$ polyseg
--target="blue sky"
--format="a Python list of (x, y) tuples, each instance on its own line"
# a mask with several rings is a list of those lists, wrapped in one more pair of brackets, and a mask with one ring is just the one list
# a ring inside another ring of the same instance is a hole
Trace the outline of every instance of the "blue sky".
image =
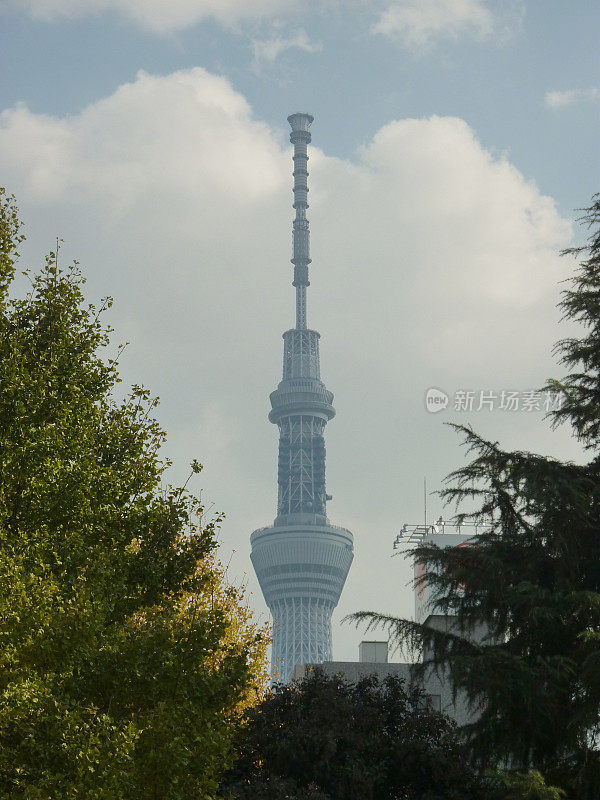
[[(472, 412), (428, 414), (422, 401), (426, 390), (530, 390), (558, 371), (549, 351), (561, 334), (556, 307), (560, 283), (573, 267), (556, 253), (581, 238), (574, 209), (586, 205), (598, 187), (598, 3), (591, 0), (320, 0), (7, 0), (0, 9), (0, 175), (21, 206), (28, 236), (24, 259), (35, 265), (62, 235), (65, 258), (78, 258), (86, 269), (90, 299), (112, 294), (115, 338), (132, 342), (122, 360), (125, 382), (144, 382), (161, 397), (160, 421), (167, 431), (175, 481), (194, 457), (205, 463), (201, 487), (206, 498), (228, 514), (222, 537), (224, 557), (233, 549), (232, 573), (247, 577), (258, 613), (266, 613), (248, 559), (249, 532), (274, 517), (276, 433), (266, 420), (269, 393), (280, 379), (281, 333), (293, 320), (290, 255), (291, 171), (286, 116), (304, 109), (315, 115), (310, 167), (312, 255), (309, 319), (320, 332), (325, 383), (335, 392), (338, 416), (327, 429), (331, 520), (356, 532), (356, 557), (337, 616), (364, 607), (410, 614), (409, 570), (390, 557), (393, 538), (403, 522), (420, 521), (423, 474), (432, 490), (465, 459), (455, 435), (442, 422), (465, 422), (510, 446), (581, 458), (567, 431), (550, 432), (540, 413)], [(335, 657), (353, 659), (360, 633), (336, 625)], [(442, 513), (437, 498), (431, 497), (431, 515)]]
[[(554, 196), (565, 214), (582, 203), (594, 189), (594, 171), (589, 160), (598, 156), (598, 105), (581, 99), (558, 113), (543, 104), (547, 91), (586, 90), (598, 85), (597, 41), (600, 13), (595, 0), (540, 0), (524, 3), (507, 1), (480, 5), (498, 9), (508, 30), (481, 37), (467, 25), (456, 33), (433, 32), (427, 44), (404, 45), (396, 39), (371, 31), (382, 5), (372, 2), (303, 4), (286, 14), (252, 19), (225, 26), (210, 18), (175, 31), (150, 31), (115, 9), (73, 19), (57, 14), (46, 20), (34, 20), (22, 9), (30, 4), (15, 2), (13, 13), (5, 12), (0, 33), (1, 108), (23, 101), (39, 113), (72, 114), (114, 90), (121, 83), (132, 80), (139, 69), (163, 74), (199, 65), (216, 74), (225, 74), (249, 101), (258, 117), (279, 126), (288, 109), (310, 107), (319, 120), (319, 140), (328, 152), (347, 158), (388, 120), (400, 116), (457, 115), (470, 123), (486, 146), (506, 150), (525, 175), (535, 179), (542, 190)], [(315, 53), (291, 45), (273, 60), (256, 64), (253, 43), (280, 40), (292, 42), (301, 32)]]

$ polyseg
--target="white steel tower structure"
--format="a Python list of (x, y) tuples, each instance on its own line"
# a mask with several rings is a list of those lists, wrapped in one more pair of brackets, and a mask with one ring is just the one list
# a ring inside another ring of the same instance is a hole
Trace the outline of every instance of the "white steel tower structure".
[(256, 530), (251, 537), (251, 557), (263, 594), (272, 614), (274, 627), (272, 654), (273, 676), (282, 681), (288, 681), (296, 664), (322, 662), (332, 659), (331, 640), (331, 616), (341, 594), (353, 557), (353, 536), (348, 530), (330, 524), (326, 514), (325, 463), (324, 427), (334, 415), (333, 395), (320, 380), (319, 333), (307, 328), (306, 308), (309, 256), (309, 227), (306, 215), (308, 186), (307, 147), (311, 140), (310, 126), (314, 117), (304, 113), (296, 113), (287, 118), (292, 128), (290, 139), (294, 147), (294, 202), (293, 243), (294, 285), (296, 292), (296, 327), (284, 333), (283, 378), (270, 398), (272, 408), (268, 419), (279, 427), (278, 490), (277, 516), (272, 526)]

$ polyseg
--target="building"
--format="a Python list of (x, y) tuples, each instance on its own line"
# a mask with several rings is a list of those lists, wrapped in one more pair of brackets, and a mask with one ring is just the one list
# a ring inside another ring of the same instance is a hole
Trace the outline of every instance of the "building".
[(292, 131), (289, 137), (293, 145), (294, 181), (293, 262), (296, 303), (296, 326), (284, 333), (283, 377), (278, 387), (270, 396), (271, 408), (268, 419), (279, 427), (277, 516), (273, 525), (254, 531), (251, 537), (251, 559), (265, 599), (273, 618), (272, 668), (274, 677), (284, 681), (289, 679), (296, 664), (330, 661), (332, 657), (331, 616), (337, 604), (353, 559), (353, 537), (349, 530), (330, 524), (326, 511), (325, 466), (324, 430), (327, 422), (334, 417), (333, 396), (320, 379), (319, 332), (307, 328), (307, 309), (308, 267), (311, 262), (309, 246), (307, 145), (311, 142), (310, 126), (314, 117), (304, 113), (295, 113), (288, 118)]
[[(301, 679), (318, 666), (328, 675), (341, 674), (347, 681), (354, 682), (363, 677), (374, 675), (381, 680), (390, 675), (401, 677), (409, 686), (414, 679), (411, 663), (388, 662), (387, 642), (372, 642), (362, 641), (359, 646), (359, 660), (355, 662), (329, 661), (323, 664), (299, 663), (294, 669), (294, 679)], [(406, 544), (414, 545), (422, 541), (436, 544), (441, 547), (457, 547), (472, 546), (472, 539), (480, 530), (488, 526), (468, 522), (457, 527), (440, 519), (434, 525), (404, 525), (394, 543), (394, 550)], [(457, 722), (459, 726), (473, 721), (476, 715), (468, 706), (466, 698), (460, 694), (454, 697), (451, 685), (444, 675), (430, 669), (425, 673), (421, 687), (427, 701), (435, 710), (442, 711)], [(431, 594), (427, 586), (418, 581), (422, 574), (420, 565), (415, 563), (415, 621), (442, 631), (452, 631), (455, 622), (453, 616), (434, 613), (431, 604)], [(473, 631), (472, 638), (476, 640), (483, 638), (485, 630)], [(426, 660), (429, 654), (423, 653)]]
[[(351, 683), (356, 683), (362, 678), (375, 676), (380, 682), (391, 676), (399, 678), (403, 681), (407, 687), (413, 685), (413, 676), (411, 670), (411, 664), (399, 662), (388, 662), (388, 641), (367, 642), (363, 641), (359, 646), (359, 660), (354, 662), (330, 661), (319, 664), (299, 664), (294, 667), (293, 679), (299, 680), (310, 675), (311, 671), (319, 667), (326, 676), (341, 675), (345, 680)], [(434, 685), (425, 689), (425, 700), (433, 709), (440, 711), (442, 699), (438, 685)], [(378, 654), (385, 652), (385, 658), (377, 658), (372, 650), (373, 646), (377, 647)]]

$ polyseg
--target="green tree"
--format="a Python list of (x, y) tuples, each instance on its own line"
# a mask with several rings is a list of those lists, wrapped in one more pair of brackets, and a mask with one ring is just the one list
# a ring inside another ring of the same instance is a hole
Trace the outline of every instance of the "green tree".
[[(424, 582), (433, 589), (435, 611), (455, 615), (455, 627), (448, 635), (407, 620), (397, 620), (370, 613), (355, 614), (355, 620), (386, 626), (397, 640), (407, 641), (426, 652), (431, 666), (444, 671), (457, 691), (463, 692), (481, 714), (469, 731), (474, 751), (481, 762), (538, 770), (578, 800), (600, 798), (600, 333), (600, 200), (597, 195), (584, 220), (593, 230), (586, 246), (571, 252), (584, 257), (561, 302), (565, 317), (583, 325), (583, 336), (560, 341), (555, 349), (570, 372), (562, 381), (550, 381), (547, 389), (562, 393), (565, 402), (552, 415), (552, 423), (570, 422), (575, 434), (594, 457), (580, 466), (525, 452), (508, 452), (467, 428), (459, 427), (475, 460), (450, 475), (443, 496), (463, 509), (465, 502), (476, 508), (457, 517), (492, 523), (490, 529), (474, 538), (475, 547), (446, 549), (424, 543), (411, 553), (425, 568)], [(470, 634), (481, 626), (488, 631), (484, 642), (476, 642)]]
[(563, 800), (565, 793), (562, 789), (548, 785), (540, 772), (535, 769), (525, 773), (517, 771), (492, 773), (489, 777), (489, 784), (498, 786), (500, 796), (506, 800)]
[(213, 798), (220, 775), (231, 754), (231, 737), (243, 705), (260, 690), (266, 637), (250, 620), (241, 592), (225, 585), (223, 570), (214, 562), (215, 538), (219, 517), (203, 523), (201, 504), (184, 489), (165, 488), (160, 481), (168, 464), (159, 454), (165, 435), (151, 414), (157, 402), (140, 386), (121, 402), (114, 398), (118, 377), (116, 360), (101, 357), (110, 339), (101, 317), (110, 300), (97, 309), (84, 303), (82, 277), (76, 265), (62, 270), (51, 253), (23, 298), (10, 296), (21, 238), (15, 202), (2, 190), (0, 194), (0, 798), (42, 800), (77, 798), (108, 800)]
[(302, 681), (278, 686), (260, 704), (248, 710), (238, 737), (239, 758), (224, 782), (224, 794), (238, 800), (393, 800), (397, 798), (457, 800), (463, 798), (480, 799), (487, 795), (467, 762), (465, 748), (460, 742), (454, 724), (445, 716), (429, 708), (418, 690), (406, 690), (398, 677), (388, 677), (381, 684), (375, 676), (361, 679), (355, 684), (348, 683), (340, 676), (327, 676), (317, 669)]

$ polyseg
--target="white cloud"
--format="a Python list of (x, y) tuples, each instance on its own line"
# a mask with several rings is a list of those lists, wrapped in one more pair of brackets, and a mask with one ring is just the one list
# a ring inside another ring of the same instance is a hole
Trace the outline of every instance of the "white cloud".
[(117, 13), (157, 33), (168, 33), (191, 26), (208, 18), (213, 18), (225, 24), (233, 24), (239, 21), (270, 16), (288, 10), (297, 0), (12, 0), (12, 6), (25, 8), (32, 17), (43, 20), (52, 20), (58, 18), (73, 18), (110, 11)]
[[(247, 102), (225, 79), (194, 68), (162, 77), (144, 73), (73, 117), (44, 116), (19, 105), (0, 114), (0, 174), (21, 205), (29, 239), (24, 251), (26, 260), (37, 264), (59, 235), (65, 240), (63, 255), (80, 258), (86, 272), (89, 297), (116, 296), (111, 320), (119, 341), (132, 341), (121, 360), (125, 382), (146, 382), (161, 398), (160, 417), (169, 434), (168, 452), (184, 477), (193, 456), (206, 463), (201, 477), (207, 498), (229, 514), (223, 534), (224, 546), (238, 550), (231, 569), (247, 573), (258, 604), (260, 596), (248, 559), (248, 533), (275, 516), (276, 431), (266, 420), (269, 393), (279, 380), (282, 352), (281, 334), (293, 320), (290, 254), (292, 208), (290, 148), (283, 133), (257, 120)], [(400, 581), (398, 559), (388, 560), (391, 542), (401, 522), (419, 520), (423, 474), (432, 488), (462, 459), (456, 439), (438, 417), (466, 422), (450, 412), (432, 417), (422, 407), (426, 387), (531, 389), (555, 372), (549, 352), (557, 332), (558, 283), (572, 268), (556, 252), (570, 242), (570, 226), (552, 202), (506, 158), (490, 154), (463, 119), (437, 117), (395, 120), (380, 129), (352, 162), (311, 147), (309, 163), (313, 262), (308, 302), (309, 320), (321, 333), (323, 379), (336, 394), (337, 417), (328, 427), (328, 485), (335, 498), (329, 510), (333, 522), (348, 525), (356, 534), (356, 559), (338, 614), (370, 606), (410, 612), (410, 593)], [(485, 433), (525, 449), (543, 449), (549, 440), (546, 427), (530, 415), (478, 415), (470, 421)], [(353, 658), (359, 634), (345, 627), (340, 634), (343, 658)], [(315, 143), (319, 142), (319, 118), (313, 125)]]
[(456, 39), (459, 35), (466, 34), (481, 38), (489, 37), (492, 33), (504, 37), (518, 27), (523, 11), (522, 2), (504, 0), (413, 0), (393, 0), (380, 15), (373, 29), (377, 33), (399, 41), (410, 47), (421, 48), (428, 46), (433, 40), (440, 38)]
[[(364, 5), (363, 0), (308, 0), (302, 4), (299, 0), (4, 0), (6, 8), (23, 10), (35, 19), (49, 21), (110, 13), (117, 15), (157, 34), (170, 34), (210, 19), (227, 26), (234, 26), (239, 23), (269, 20), (277, 22), (308, 10), (319, 13), (334, 10), (352, 14)], [(377, 0), (366, 7), (377, 18), (371, 30), (420, 49), (441, 37), (455, 38), (465, 33), (481, 38), (493, 35), (496, 40), (506, 38), (518, 27), (524, 12), (523, 0)], [(274, 61), (281, 52), (293, 46), (313, 53), (315, 46), (302, 33), (295, 37), (276, 37), (254, 41), (255, 61)]]
[(563, 91), (547, 91), (544, 97), (544, 103), (546, 107), (553, 110), (557, 110), (574, 105), (588, 102), (597, 103), (600, 99), (600, 91), (594, 87), (584, 89), (574, 89)]
[[(2, 141), (8, 170), (20, 172), (26, 182), (26, 191), (41, 201), (58, 200), (74, 191), (88, 199), (101, 201), (108, 214), (124, 214), (141, 198), (149, 197), (156, 191), (175, 192), (179, 195), (203, 193), (212, 187), (232, 200), (254, 200), (271, 190), (280, 177), (273, 169), (270, 133), (264, 125), (252, 120), (250, 110), (244, 98), (234, 91), (227, 80), (198, 68), (175, 73), (166, 78), (139, 72), (135, 82), (120, 86), (113, 95), (88, 107), (79, 115), (62, 119), (34, 114), (21, 104), (0, 115)], [(226, 134), (226, 144), (214, 135), (216, 129)]]
[(322, 44), (311, 42), (304, 30), (300, 31), (294, 36), (288, 37), (278, 36), (263, 40), (254, 40), (252, 43), (255, 67), (259, 67), (264, 63), (272, 64), (284, 52), (291, 49), (298, 49), (310, 53), (318, 52), (322, 50)]

